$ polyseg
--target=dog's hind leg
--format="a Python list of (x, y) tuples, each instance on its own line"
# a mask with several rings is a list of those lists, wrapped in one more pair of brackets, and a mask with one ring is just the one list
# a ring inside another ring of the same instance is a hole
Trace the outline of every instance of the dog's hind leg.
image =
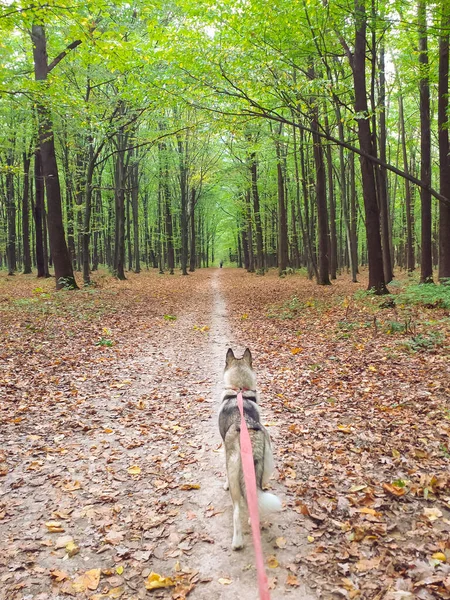
[(241, 499), (242, 497), (240, 483), (240, 457), (236, 454), (228, 463), (227, 467), (229, 488), (233, 506), (233, 524), (234, 532), (233, 530), (232, 549), (237, 550), (243, 548), (243, 540), (241, 520)]

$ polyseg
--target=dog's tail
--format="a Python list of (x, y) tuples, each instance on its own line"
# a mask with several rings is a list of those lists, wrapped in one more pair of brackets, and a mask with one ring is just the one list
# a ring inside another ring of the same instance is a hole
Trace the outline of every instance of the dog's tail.
[(258, 488), (258, 505), (260, 514), (264, 515), (269, 513), (281, 511), (282, 504), (279, 498), (275, 495), (271, 493), (263, 491)]

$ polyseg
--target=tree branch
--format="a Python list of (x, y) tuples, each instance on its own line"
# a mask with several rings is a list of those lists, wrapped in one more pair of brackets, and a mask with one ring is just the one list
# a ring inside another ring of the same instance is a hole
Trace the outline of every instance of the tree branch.
[(48, 72), (49, 74), (69, 52), (74, 49), (82, 43), (82, 40), (75, 40), (75, 41), (68, 45), (65, 50), (64, 50), (49, 64), (48, 68)]

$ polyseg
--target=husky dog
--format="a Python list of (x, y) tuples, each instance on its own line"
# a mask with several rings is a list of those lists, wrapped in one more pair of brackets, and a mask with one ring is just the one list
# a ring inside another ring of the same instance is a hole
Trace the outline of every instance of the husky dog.
[(234, 531), (231, 549), (236, 550), (243, 548), (243, 541), (240, 514), (241, 498), (246, 499), (240, 451), (240, 428), (241, 418), (237, 402), (237, 392), (242, 389), (244, 415), (252, 445), (257, 488), (259, 509), (261, 513), (273, 512), (281, 509), (281, 501), (274, 495), (263, 491), (263, 487), (269, 479), (274, 467), (273, 458), (269, 434), (260, 421), (260, 409), (258, 403), (259, 399), (256, 390), (256, 377), (252, 365), (252, 358), (250, 350), (246, 349), (242, 358), (237, 359), (230, 347), (226, 355), (226, 362), (224, 374), (225, 389), (223, 393), (219, 415), (219, 430), (224, 442), (226, 457), (227, 481), (224, 487), (230, 490), (233, 506), (233, 519)]

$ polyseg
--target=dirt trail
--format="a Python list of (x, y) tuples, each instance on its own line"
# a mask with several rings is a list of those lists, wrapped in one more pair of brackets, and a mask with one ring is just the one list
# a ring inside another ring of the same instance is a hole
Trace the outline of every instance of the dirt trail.
[[(177, 314), (173, 321), (142, 315), (142, 331), (136, 331), (134, 358), (114, 364), (115, 377), (96, 374), (96, 385), (86, 376), (69, 383), (79, 391), (70, 405), (66, 400), (43, 404), (41, 417), (37, 418), (37, 406), (21, 420), (4, 426), (4, 445), (10, 468), (0, 488), (0, 538), (6, 542), (0, 548), (0, 600), (61, 600), (69, 597), (82, 598), (136, 600), (147, 598), (184, 598), (186, 591), (174, 596), (173, 588), (145, 591), (145, 579), (152, 572), (171, 578), (181, 571), (194, 574), (190, 598), (197, 600), (257, 600), (256, 576), (249, 527), (244, 527), (246, 548), (238, 553), (231, 550), (232, 526), (231, 501), (223, 486), (225, 478), (224, 455), (217, 427), (217, 415), (222, 384), (222, 370), (228, 345), (240, 353), (246, 346), (231, 333), (221, 288), (221, 271), (215, 270), (187, 279), (163, 279), (161, 298), (168, 298)], [(297, 514), (288, 509), (277, 515), (273, 524), (263, 529), (264, 556), (275, 556), (278, 566), (267, 571), (273, 585), (272, 600), (288, 597), (309, 600), (316, 598), (302, 582), (307, 579), (295, 559), (303, 554), (307, 533), (299, 523)], [(101, 569), (100, 583), (95, 590), (78, 593), (73, 587), (75, 579), (90, 569)], [(64, 539), (70, 535), (80, 552), (68, 559)], [(269, 406), (263, 404), (263, 417), (277, 438)], [(286, 585), (286, 579), (295, 573), (299, 585)], [(52, 532), (47, 523), (57, 520), (61, 531)], [(258, 369), (257, 348), (253, 348)], [(276, 489), (281, 498), (287, 493)]]
[[(230, 345), (240, 353), (246, 348), (234, 340), (228, 324), (226, 306), (220, 290), (220, 270), (212, 278), (213, 301), (210, 333), (207, 348), (202, 352), (198, 366), (212, 382), (211, 402), (208, 415), (198, 432), (203, 448), (204, 461), (200, 466), (197, 479), (202, 491), (191, 500), (192, 508), (198, 514), (200, 529), (215, 541), (214, 546), (196, 545), (190, 557), (189, 563), (201, 569), (202, 574), (214, 579), (206, 586), (195, 589), (190, 597), (201, 599), (216, 598), (222, 600), (253, 600), (258, 598), (252, 545), (249, 526), (245, 527), (245, 548), (239, 552), (231, 552), (232, 523), (231, 502), (228, 492), (223, 491), (224, 475), (224, 456), (222, 448), (217, 452), (220, 441), (217, 426), (218, 403), (222, 389), (222, 372), (226, 350)], [(267, 571), (273, 586), (271, 597), (275, 600), (287, 596), (307, 600), (315, 597), (302, 582), (298, 587), (284, 586), (289, 572), (284, 568), (291, 563), (304, 545), (307, 534), (295, 525), (295, 514), (285, 511), (275, 517), (274, 523), (263, 531), (263, 543), (265, 556), (275, 556), (280, 566)], [(288, 547), (283, 549), (277, 548), (276, 539), (284, 536)], [(268, 407), (263, 407), (263, 417), (269, 422), (273, 421)], [(217, 514), (212, 518), (205, 518), (213, 505)], [(229, 585), (219, 584), (219, 579), (232, 580)]]

